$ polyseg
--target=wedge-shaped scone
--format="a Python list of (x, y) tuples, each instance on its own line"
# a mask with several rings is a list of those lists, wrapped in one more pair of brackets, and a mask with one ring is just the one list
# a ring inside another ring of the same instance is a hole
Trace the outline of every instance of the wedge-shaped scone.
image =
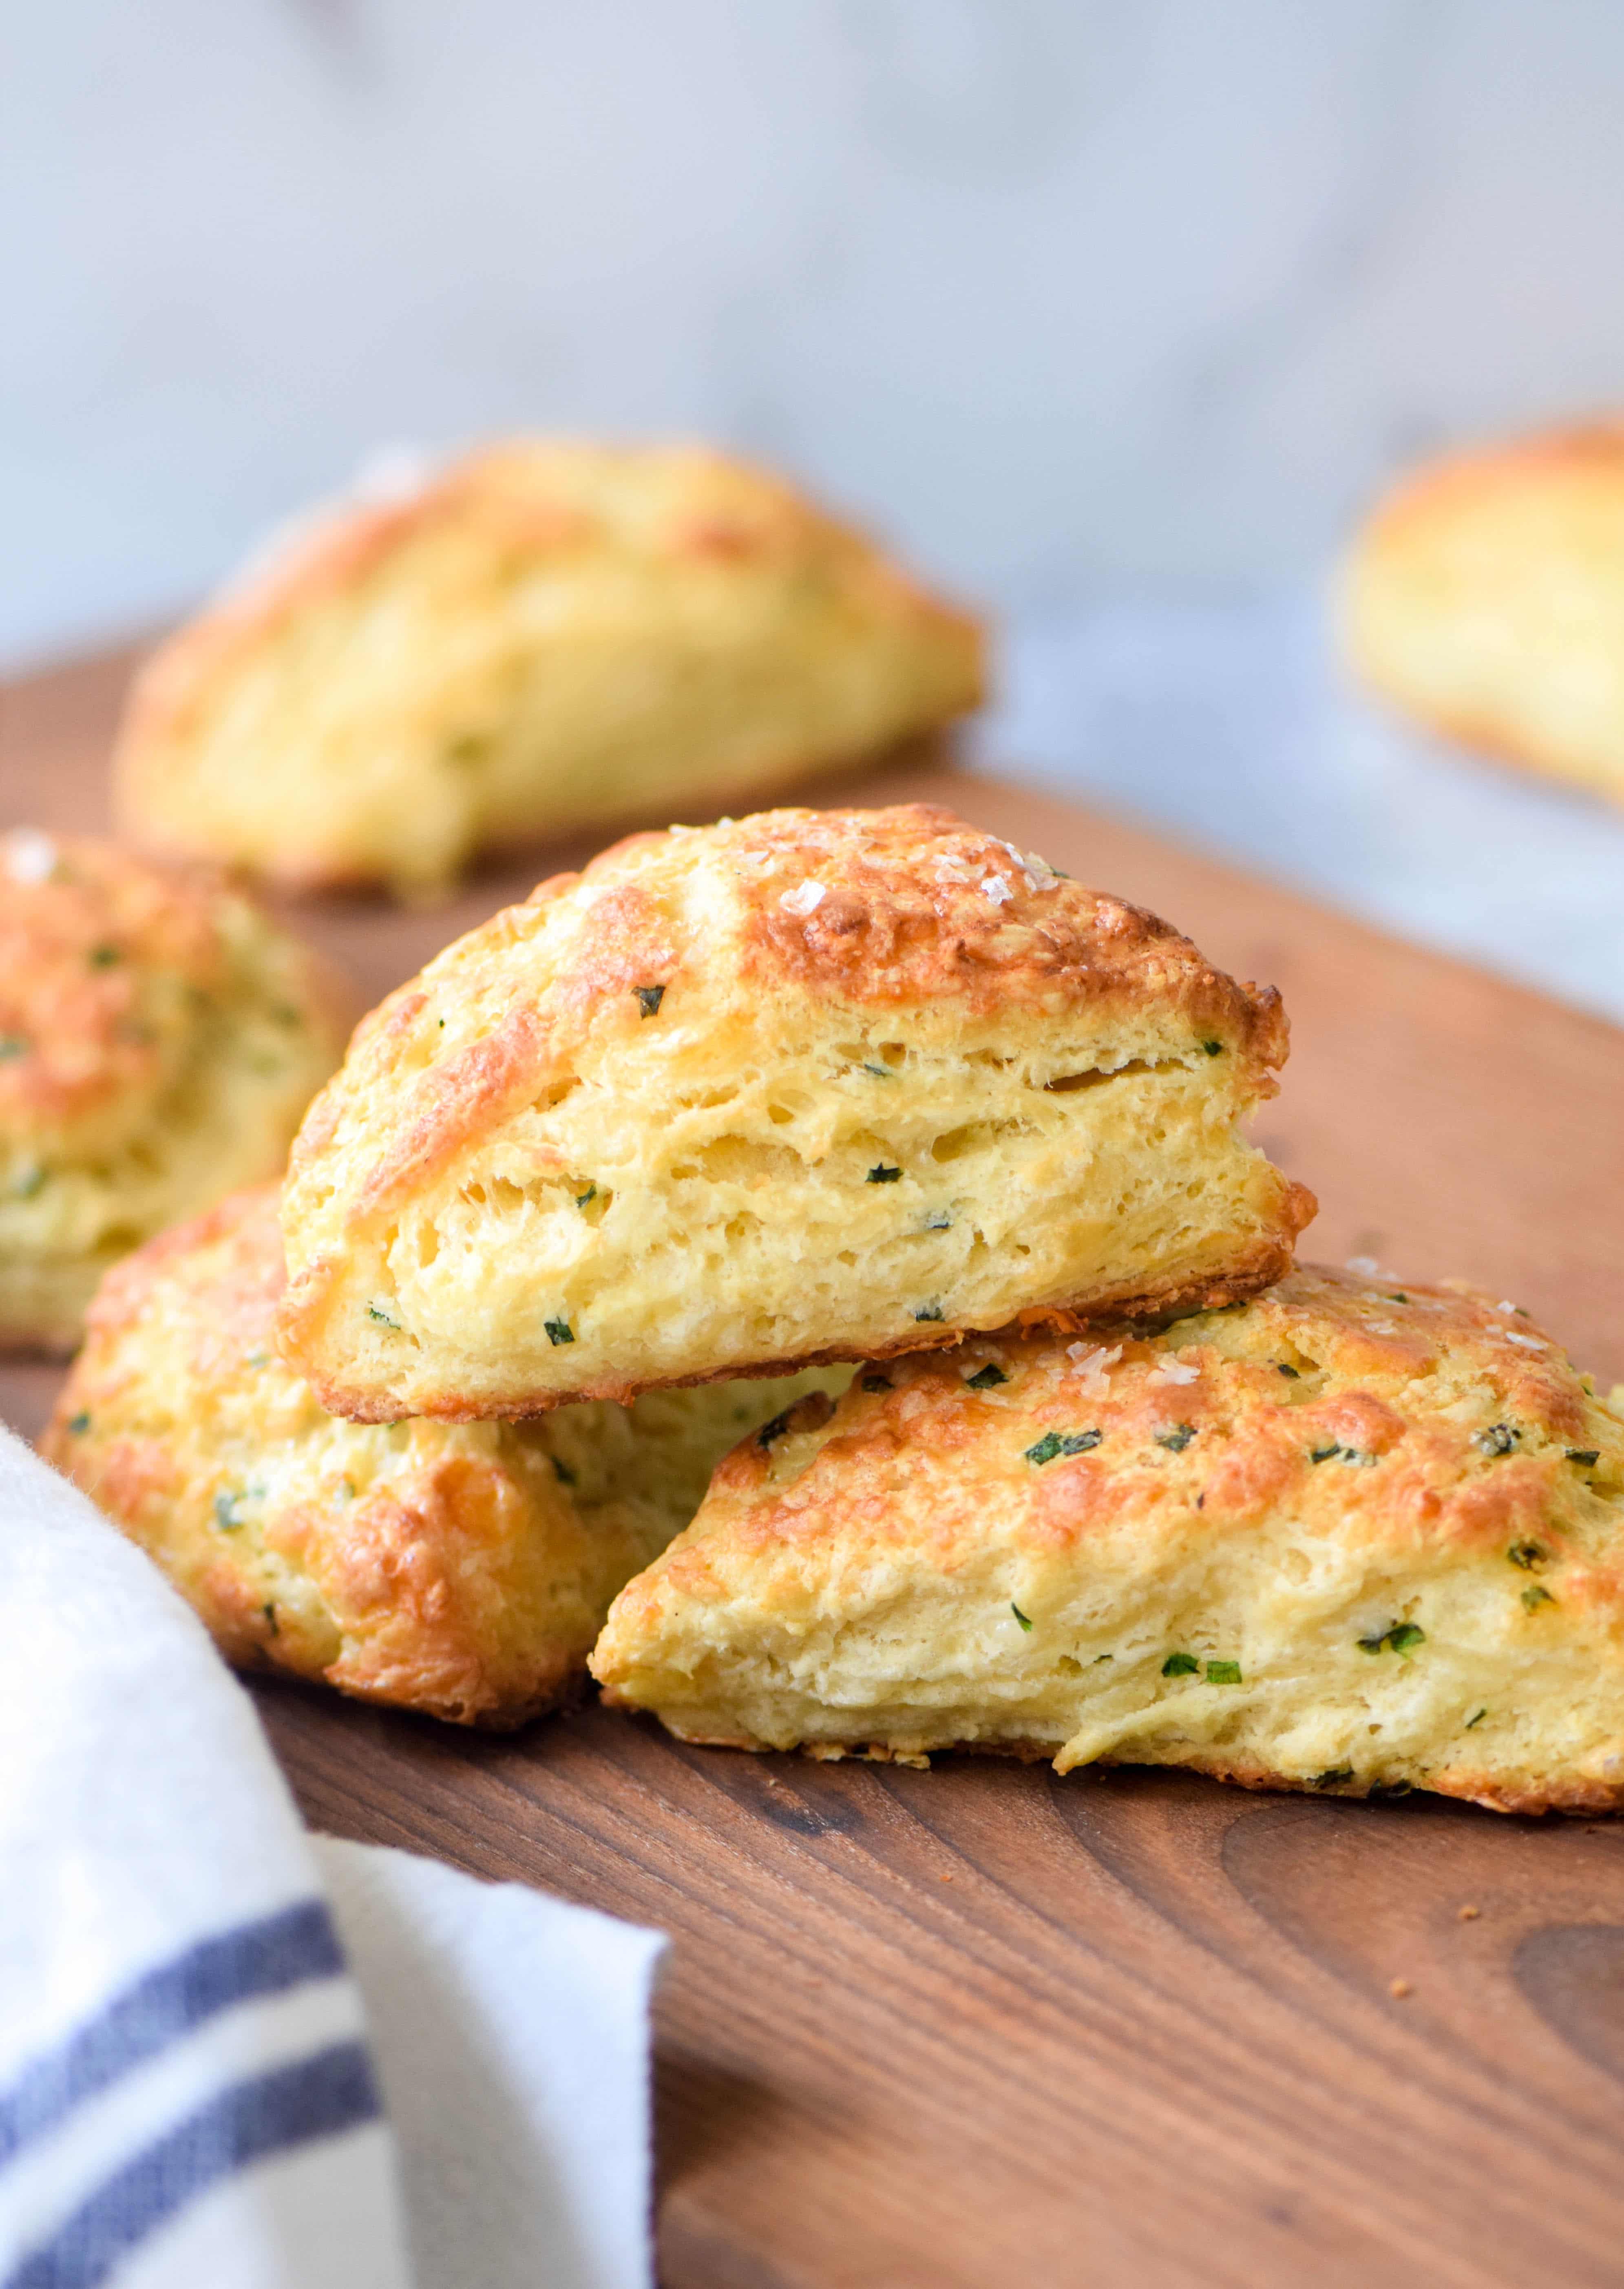
[(339, 1059), (353, 1009), (323, 964), (211, 873), (163, 868), (104, 842), (18, 830), (0, 838), (0, 1341), (66, 1348), (76, 1341), (84, 1310), (107, 1266), (152, 1233), (243, 1185), (279, 1173), (301, 1113)]
[(1624, 802), (1624, 422), (1516, 442), (1421, 470), (1380, 509), (1354, 548), (1346, 575), (1343, 615), (1347, 647), (1355, 668), (1385, 695), (1432, 729), (1510, 762)]
[(1302, 1269), (1249, 1306), (1188, 1320), (1148, 1340), (987, 1342), (865, 1371), (838, 1406), (812, 1398), (728, 1456), (691, 1527), (617, 1599), (592, 1662), (610, 1701), (655, 1711), (682, 1738), (736, 1745), (911, 1759), (954, 1746), (1053, 1758), (1061, 1771), (1094, 1760), (1184, 1765), (1244, 1783), (1351, 1793), (1418, 1786), (1509, 1811), (1603, 1809), (1624, 1801), (1624, 1389), (1605, 1404), (1526, 1316), (1467, 1294)]
[(152, 1242), (110, 1273), (90, 1312), (87, 1338), (49, 1429), (44, 1448), (156, 1560), (235, 1663), (287, 1671), (351, 1694), (471, 1724), (514, 1726), (555, 1703), (577, 1679), (613, 1593), (694, 1515), (715, 1462), (739, 1436), (812, 1388), (839, 1388), (840, 1375), (649, 1395), (628, 1409), (607, 1402), (557, 1411), (536, 1424), (400, 1423), (370, 1428), (330, 1419), (274, 1352), (272, 1320), (283, 1275), (274, 1190), (247, 1192)]
[(869, 756), (972, 710), (983, 697), (983, 634), (975, 620), (923, 593), (860, 534), (824, 515), (779, 478), (703, 449), (521, 440), (477, 451), (399, 497), (316, 517), (273, 561), (163, 646), (139, 681), (116, 753), (117, 800), (127, 829), (162, 848), (227, 860), (293, 884), (381, 881), (416, 892), (448, 882), (476, 849), (590, 825), (639, 824), (712, 811)]
[(357, 1417), (514, 1416), (569, 1400), (960, 1341), (964, 1331), (1111, 1309), (1166, 1314), (1248, 1294), (1280, 1275), (1312, 1202), (1239, 1135), (1238, 1123), (1271, 1089), (1287, 1040), (1277, 995), (1236, 985), (1155, 917), (1065, 880), (938, 809), (789, 812), (632, 839), (454, 945), (358, 1029), (347, 1063), (304, 1124), (283, 1202), (291, 1281), (281, 1323), (285, 1348), (331, 1410)]

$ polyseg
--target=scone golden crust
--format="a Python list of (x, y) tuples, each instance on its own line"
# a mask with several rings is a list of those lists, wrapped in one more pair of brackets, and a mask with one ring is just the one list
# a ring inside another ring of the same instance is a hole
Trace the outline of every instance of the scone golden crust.
[(703, 449), (518, 440), (457, 460), (405, 499), (331, 513), (161, 649), (138, 682), (115, 759), (118, 802), (126, 829), (158, 847), (224, 860), (295, 885), (383, 881), (409, 892), (442, 887), (477, 849), (577, 829), (706, 813), (852, 763), (962, 715), (983, 698), (984, 642), (978, 623), (925, 594), (864, 538), (767, 473)]
[(1238, 1132), (1287, 1049), (1278, 997), (1235, 984), (1154, 916), (1074, 883), (937, 809), (790, 811), (629, 840), (455, 944), (359, 1027), (346, 1066), (311, 1110), (293, 1152), (283, 1208), (291, 1281), (280, 1323), (284, 1348), (330, 1409), (361, 1419), (525, 1414), (575, 1400), (959, 1342), (968, 1329), (1111, 1312), (1168, 1314), (1247, 1295), (1280, 1276), (1313, 1204)]
[(1303, 1268), (1249, 1305), (1111, 1343), (997, 1340), (863, 1372), (838, 1407), (816, 1398), (728, 1457), (692, 1527), (616, 1600), (591, 1665), (613, 1703), (653, 1711), (682, 1738), (741, 1746), (918, 1759), (951, 1746), (1052, 1757), (1061, 1772), (1094, 1760), (1183, 1765), (1248, 1784), (1348, 1793), (1421, 1787), (1510, 1812), (1607, 1810), (1624, 1803), (1624, 1388), (1605, 1403), (1526, 1316), (1472, 1293)]
[(561, 1410), (537, 1425), (399, 1424), (370, 1429), (330, 1419), (275, 1354), (272, 1321), (283, 1276), (274, 1191), (246, 1192), (151, 1243), (110, 1272), (90, 1314), (87, 1339), (47, 1434), (44, 1448), (162, 1566), (234, 1663), (285, 1670), (355, 1695), (466, 1723), (511, 1727), (541, 1711), (573, 1687), (614, 1591), (693, 1515), (715, 1459), (743, 1432), (808, 1388), (808, 1380), (651, 1396), (629, 1410), (609, 1405)]
[(1343, 581), (1342, 618), (1346, 648), (1355, 669), (1384, 695), (1436, 730), (1523, 767), (1624, 802), (1624, 422), (1545, 435), (1457, 458), (1421, 471), (1380, 508), (1353, 549)]
[(350, 1013), (341, 989), (314, 956), (211, 873), (164, 868), (103, 842), (16, 830), (0, 839), (0, 1341), (67, 1346), (76, 1339), (84, 1309), (107, 1265), (153, 1232), (241, 1185), (277, 1173), (305, 1106), (340, 1059)]

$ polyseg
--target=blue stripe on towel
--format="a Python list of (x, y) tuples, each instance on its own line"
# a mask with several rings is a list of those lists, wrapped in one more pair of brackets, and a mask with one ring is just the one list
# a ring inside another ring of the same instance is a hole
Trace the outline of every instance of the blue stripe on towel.
[(29, 2065), (9, 2093), (0, 2094), (0, 2165), (7, 2162), (24, 2146), (57, 2126), (70, 2111), (214, 2016), (241, 2002), (337, 1974), (344, 1969), (342, 1953), (324, 1902), (310, 1901), (202, 1942), (132, 1983), (60, 2048)]
[(99, 2188), (44, 2244), (28, 2254), (6, 2279), (2, 2289), (96, 2289), (124, 2255), (211, 2186), (255, 2160), (346, 2131), (380, 2117), (381, 2104), (363, 2045), (351, 2040), (332, 2046), (306, 2059), (230, 2087), (129, 2162)]

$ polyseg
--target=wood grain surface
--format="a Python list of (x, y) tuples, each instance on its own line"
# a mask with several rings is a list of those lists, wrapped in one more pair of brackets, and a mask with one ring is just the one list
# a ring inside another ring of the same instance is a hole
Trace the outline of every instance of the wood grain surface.
[[(1048, 1772), (961, 1759), (920, 1772), (690, 1750), (593, 1706), (498, 1742), (269, 1684), (255, 1689), (272, 1738), (308, 1817), (333, 1832), (393, 1842), (662, 1925), (674, 1939), (657, 2012), (661, 2269), (666, 2289), (1142, 2289), (1195, 2281), (1247, 2288), (1624, 2283), (1624, 1825), (1515, 1821), (1421, 1798), (1377, 1805), (1250, 1797), (1183, 1775)], [(1458, 1272), (1529, 1306), (1584, 1362), (1624, 1377), (1624, 1033), (1466, 968), (1413, 949), (1122, 824), (937, 767), (854, 781), (842, 800), (930, 796), (1173, 919), (1230, 969), (1280, 985), (1294, 1022), (1294, 1057), (1259, 1134), (1323, 1201), (1306, 1255), (1372, 1254), (1410, 1278)], [(103, 825), (102, 763), (127, 655), (0, 691), (0, 814), (62, 829)], [(406, 913), (361, 900), (301, 908), (297, 918), (377, 997), (444, 941), (579, 849), (482, 875), (452, 906)], [(0, 1412), (31, 1430), (50, 1401), (55, 1369), (16, 1362), (0, 1371)]]

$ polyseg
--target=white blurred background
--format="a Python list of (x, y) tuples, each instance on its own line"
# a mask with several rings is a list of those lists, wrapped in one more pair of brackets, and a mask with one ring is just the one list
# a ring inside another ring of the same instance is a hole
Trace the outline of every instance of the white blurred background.
[[(369, 448), (523, 425), (708, 434), (781, 461), (892, 535), (919, 563), (1007, 616), (1009, 706), (993, 738), (1025, 767), (1200, 833), (1413, 929), (1624, 1012), (1624, 827), (1571, 799), (1426, 754), (1421, 824), (1388, 817), (1394, 750), (1335, 711), (1311, 600), (1349, 522), (1392, 470), (1445, 442), (1624, 399), (1624, 10), (1616, 0), (63, 0), (6, 11), (0, 193), (0, 661), (16, 666), (159, 623), (189, 603), (288, 509), (340, 483)], [(1502, 869), (1456, 846), (1474, 801), (1524, 847), (1509, 930)], [(1532, 849), (1549, 846), (1553, 904), (1528, 927)]]

